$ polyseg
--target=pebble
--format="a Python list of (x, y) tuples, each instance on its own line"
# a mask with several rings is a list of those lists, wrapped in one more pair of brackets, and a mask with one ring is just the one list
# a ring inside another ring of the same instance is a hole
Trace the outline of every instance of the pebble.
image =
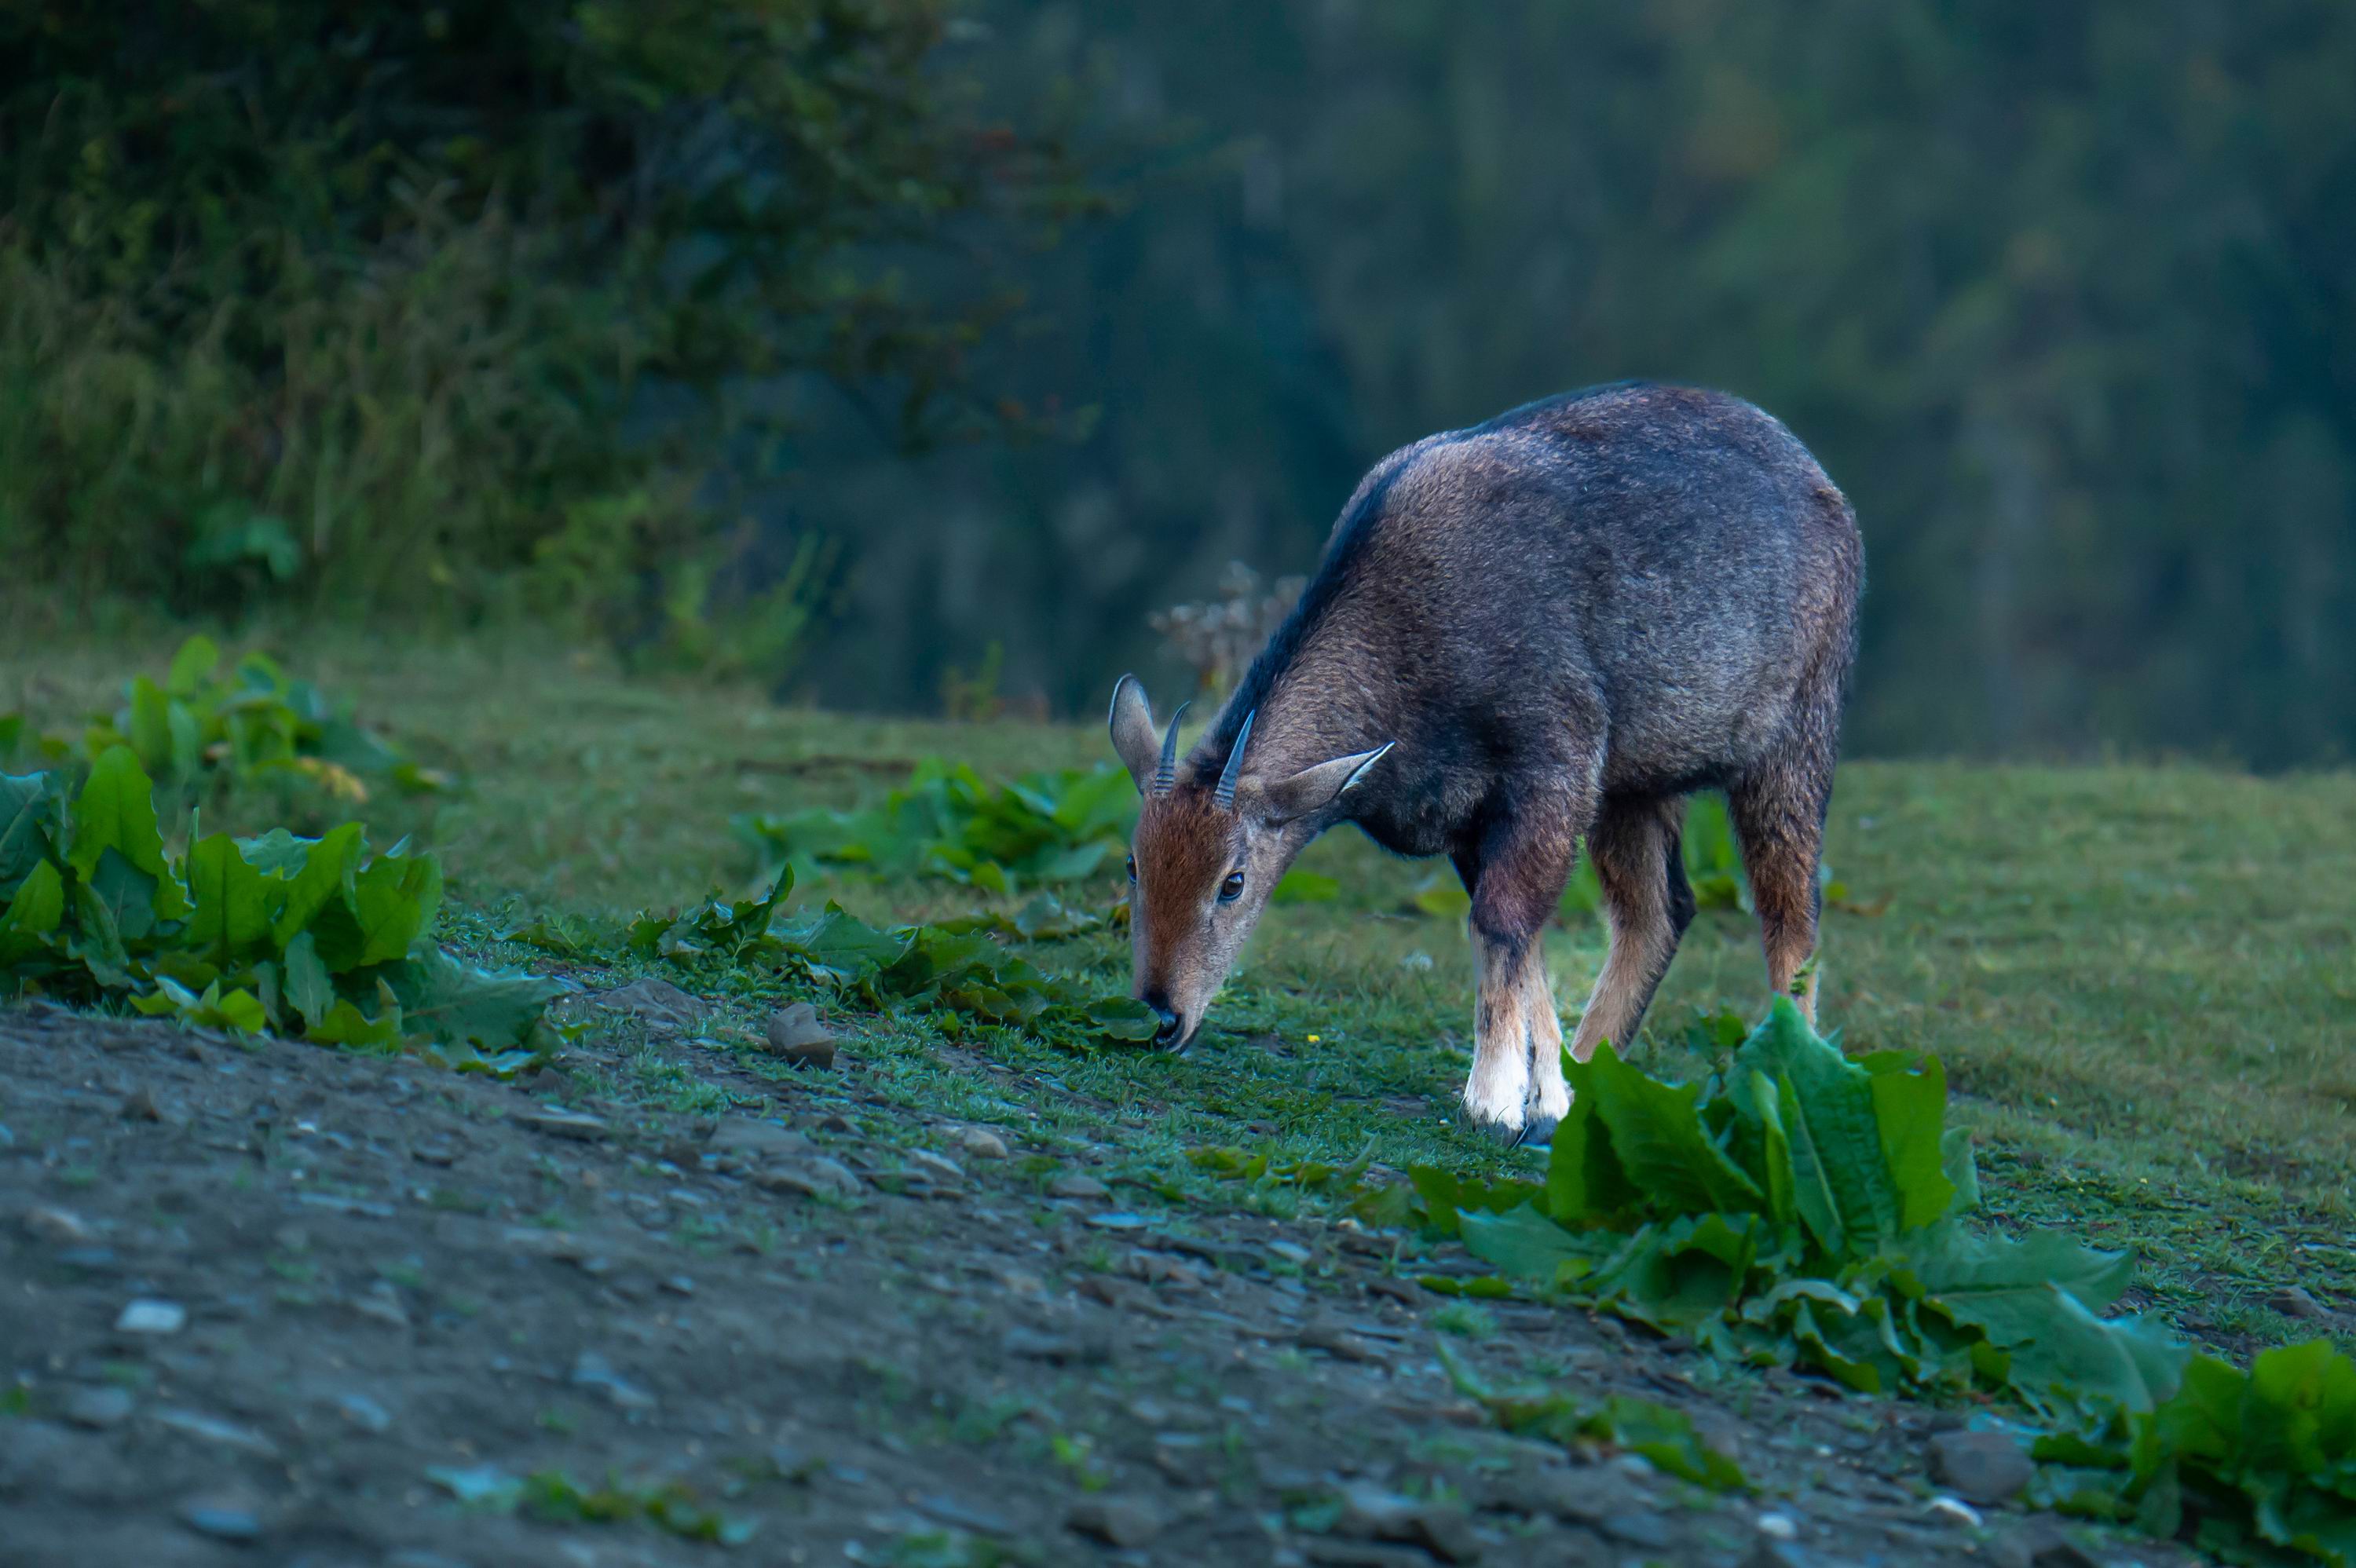
[(110, 1428), (120, 1424), (132, 1413), (134, 1403), (133, 1395), (126, 1390), (116, 1387), (78, 1389), (65, 1403), (62, 1413), (65, 1419), (74, 1424), (93, 1429)]
[(1965, 1429), (1940, 1433), (1929, 1443), (1932, 1476), (1967, 1502), (1983, 1505), (2001, 1503), (2024, 1489), (2035, 1477), (2035, 1465), (2017, 1442), (1998, 1431)]
[(1381, 1363), (1385, 1359), (1382, 1354), (1340, 1324), (1323, 1319), (1314, 1319), (1301, 1327), (1297, 1336), (1298, 1343), (1305, 1349), (1323, 1350), (1341, 1360), (1365, 1363)]
[(1121, 1499), (1087, 1499), (1074, 1505), (1066, 1519), (1068, 1529), (1121, 1550), (1140, 1546), (1160, 1535), (1164, 1525), (1159, 1513), (1141, 1501)]
[(808, 1003), (797, 1003), (774, 1012), (766, 1022), (765, 1032), (770, 1052), (796, 1065), (825, 1070), (833, 1067), (837, 1055), (836, 1036), (818, 1022), (814, 1007)]
[(118, 1332), (149, 1335), (166, 1335), (179, 1332), (187, 1323), (187, 1310), (177, 1303), (159, 1299), (134, 1299), (124, 1307), (114, 1326)]
[(87, 1221), (72, 1211), (59, 1207), (37, 1205), (25, 1210), (19, 1220), (25, 1231), (36, 1238), (68, 1245), (86, 1243), (94, 1239), (96, 1233)]
[(191, 1498), (181, 1502), (176, 1513), (182, 1523), (199, 1533), (220, 1540), (242, 1541), (255, 1541), (263, 1533), (259, 1510), (249, 1499), (235, 1494)]
[(610, 1129), (603, 1118), (556, 1107), (534, 1107), (510, 1114), (509, 1119), (516, 1125), (552, 1136), (589, 1142), (600, 1141), (607, 1136)]
[(675, 1275), (665, 1278), (659, 1282), (660, 1289), (683, 1296), (692, 1296), (695, 1293), (696, 1287), (694, 1282), (691, 1277), (681, 1275)]
[(264, 1457), (275, 1457), (279, 1451), (273, 1441), (257, 1431), (198, 1412), (181, 1408), (166, 1407), (155, 1410), (148, 1418), (153, 1424), (197, 1439)]
[(721, 1121), (705, 1146), (682, 1151), (682, 1164), (701, 1153), (740, 1157), (757, 1161), (805, 1155), (814, 1147), (809, 1136), (775, 1122), (744, 1116), (732, 1116)]
[(1412, 1499), (1365, 1481), (1345, 1485), (1339, 1495), (1343, 1511), (1334, 1527), (1337, 1533), (1356, 1538), (1404, 1542), (1421, 1546), (1433, 1556), (1449, 1563), (1469, 1562), (1479, 1554), (1479, 1544), (1468, 1518), (1461, 1510)]
[(1266, 1251), (1272, 1255), (1303, 1267), (1310, 1263), (1313, 1255), (1310, 1249), (1296, 1243), (1279, 1240), (1266, 1243)]
[(1665, 1551), (1673, 1545), (1675, 1537), (1665, 1520), (1658, 1515), (1647, 1513), (1616, 1513), (1599, 1520), (1598, 1527), (1604, 1535), (1625, 1544), (1651, 1551)]
[(1018, 1327), (1008, 1331), (1001, 1339), (1001, 1349), (1010, 1356), (1062, 1364), (1102, 1362), (1109, 1358), (1109, 1348), (1100, 1339), (1045, 1332), (1024, 1327)]
[(1046, 1190), (1051, 1197), (1079, 1200), (1100, 1199), (1109, 1196), (1109, 1188), (1096, 1179), (1075, 1173), (1067, 1173), (1053, 1179)]
[(570, 1377), (573, 1385), (602, 1392), (615, 1406), (624, 1410), (646, 1410), (654, 1408), (657, 1403), (654, 1396), (626, 1380), (605, 1358), (594, 1352), (584, 1350), (576, 1360)]
[(2303, 1286), (2292, 1285), (2270, 1294), (2265, 1299), (2268, 1306), (2284, 1316), (2297, 1319), (2311, 1321), (2329, 1321), (2335, 1315)]
[(676, 1034), (695, 1026), (702, 1011), (697, 998), (670, 982), (647, 976), (593, 997), (596, 1006), (641, 1019), (651, 1034)]
[(1017, 1527), (1005, 1517), (944, 1494), (936, 1493), (916, 1498), (914, 1505), (918, 1511), (938, 1522), (981, 1535), (1005, 1537), (1014, 1535)]
[(119, 1108), (119, 1115), (125, 1120), (160, 1122), (164, 1117), (148, 1087), (141, 1083), (126, 1094)]
[(986, 1159), (1005, 1159), (1011, 1157), (1009, 1147), (1001, 1136), (990, 1129), (977, 1127), (967, 1129), (959, 1137), (959, 1147), (969, 1157)]
[(390, 1429), (392, 1418), (382, 1405), (366, 1394), (354, 1392), (337, 1396), (337, 1407), (346, 1419), (365, 1431), (374, 1434), (381, 1434)]
[(762, 1172), (755, 1178), (755, 1185), (766, 1190), (793, 1192), (805, 1196), (829, 1195), (847, 1197), (858, 1194), (865, 1185), (862, 1179), (838, 1161), (825, 1157), (816, 1157)]
[(1972, 1529), (1983, 1528), (1984, 1520), (1978, 1510), (1954, 1497), (1939, 1496), (1933, 1499), (1926, 1506), (1926, 1511), (1944, 1521)]
[(1756, 1527), (1761, 1534), (1772, 1540), (1792, 1541), (1797, 1539), (1798, 1530), (1796, 1522), (1790, 1515), (1778, 1512), (1766, 1512), (1757, 1517)]
[(966, 1173), (956, 1162), (929, 1150), (915, 1149), (907, 1154), (908, 1164), (937, 1181), (963, 1184)]
[(1143, 1230), (1149, 1222), (1142, 1215), (1130, 1211), (1108, 1211), (1088, 1216), (1086, 1222), (1091, 1226), (1102, 1229), (1122, 1231)]

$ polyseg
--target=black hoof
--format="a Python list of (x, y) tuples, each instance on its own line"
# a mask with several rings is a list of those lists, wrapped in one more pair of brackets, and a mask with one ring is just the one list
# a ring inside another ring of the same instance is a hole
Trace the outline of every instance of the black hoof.
[(1536, 1115), (1527, 1121), (1514, 1140), (1514, 1147), (1531, 1148), (1549, 1148), (1551, 1136), (1558, 1124), (1558, 1118)]
[(1468, 1116), (1466, 1120), (1472, 1130), (1486, 1136), (1506, 1147), (1517, 1147), (1523, 1139), (1526, 1128), (1522, 1126)]

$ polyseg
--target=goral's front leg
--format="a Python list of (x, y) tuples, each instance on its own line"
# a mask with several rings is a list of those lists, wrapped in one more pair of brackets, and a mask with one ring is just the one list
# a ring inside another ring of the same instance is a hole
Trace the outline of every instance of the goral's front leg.
[(1459, 856), (1460, 870), (1468, 869), (1472, 902), (1470, 923), (1480, 963), (1474, 1060), (1463, 1095), (1467, 1114), (1475, 1122), (1517, 1142), (1547, 1136), (1570, 1104), (1559, 1066), (1560, 1034), (1539, 940), (1568, 879), (1582, 819), (1567, 797), (1548, 794), (1494, 824), (1479, 843), (1478, 853)]

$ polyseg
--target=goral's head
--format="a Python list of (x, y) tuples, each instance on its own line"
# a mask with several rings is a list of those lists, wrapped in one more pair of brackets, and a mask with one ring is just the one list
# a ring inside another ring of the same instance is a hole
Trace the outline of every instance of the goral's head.
[(1179, 776), (1177, 737), (1183, 704), (1158, 741), (1149, 702), (1141, 684), (1126, 675), (1116, 687), (1108, 722), (1114, 746), (1140, 789), (1142, 802), (1130, 859), (1134, 996), (1153, 1008), (1162, 1019), (1156, 1043), (1183, 1050), (1192, 1040), (1277, 883), (1301, 848), (1325, 825), (1341, 797), (1389, 747), (1338, 757), (1271, 781), (1246, 765), (1256, 713), (1247, 713), (1215, 784)]

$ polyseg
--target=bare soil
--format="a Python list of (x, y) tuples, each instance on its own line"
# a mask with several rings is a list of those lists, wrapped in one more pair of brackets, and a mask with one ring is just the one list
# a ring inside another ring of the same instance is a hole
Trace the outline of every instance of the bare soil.
[[(715, 1121), (595, 1099), (562, 1072), (518, 1086), (284, 1042), (253, 1044), (29, 1005), (0, 1012), (0, 1563), (16, 1568), (253, 1563), (442, 1568), (454, 1564), (919, 1563), (1853, 1563), (2181, 1562), (2170, 1549), (2071, 1542), (2058, 1524), (1991, 1507), (1977, 1528), (1927, 1477), (1925, 1445), (1961, 1417), (1722, 1368), (1580, 1314), (1501, 1302), (1452, 1345), (1494, 1379), (1544, 1374), (1584, 1394), (1632, 1393), (1687, 1409), (1751, 1477), (1755, 1494), (1711, 1494), (1609, 1450), (1574, 1452), (1500, 1433), (1455, 1390), (1434, 1355), (1433, 1296), (1398, 1265), (1398, 1239), (1338, 1222), (1274, 1221), (1094, 1189), (1086, 1161), (1028, 1159), (1021, 1126), (949, 1130), (947, 1167), (889, 1105)], [(734, 1546), (680, 1533), (726, 1524)]]

